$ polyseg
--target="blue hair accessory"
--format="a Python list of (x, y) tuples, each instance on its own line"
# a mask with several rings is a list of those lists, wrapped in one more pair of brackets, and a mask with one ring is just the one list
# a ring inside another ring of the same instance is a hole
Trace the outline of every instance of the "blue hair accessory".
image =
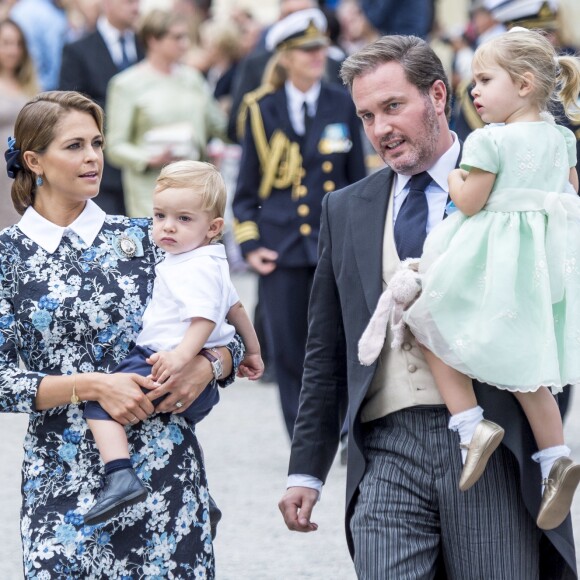
[(23, 169), (20, 163), (20, 159), (21, 151), (15, 147), (15, 139), (12, 137), (8, 137), (8, 149), (4, 154), (6, 162), (7, 169), (7, 173), (10, 178), (15, 179), (18, 172)]

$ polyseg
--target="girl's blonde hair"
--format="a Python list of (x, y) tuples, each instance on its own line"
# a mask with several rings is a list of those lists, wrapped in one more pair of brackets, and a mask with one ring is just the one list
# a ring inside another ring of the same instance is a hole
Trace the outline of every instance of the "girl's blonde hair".
[(580, 109), (577, 103), (577, 99), (580, 92), (580, 59), (574, 55), (558, 56), (553, 46), (540, 31), (517, 28), (487, 41), (476, 50), (473, 61), (473, 65), (485, 66), (494, 63), (506, 70), (514, 82), (523, 81), (525, 73), (532, 73), (534, 77), (532, 95), (541, 111), (547, 111), (550, 100), (562, 102), (566, 116), (574, 122), (580, 122)]
[(22, 53), (21, 59), (15, 71), (17, 82), (25, 94), (31, 97), (36, 94), (39, 90), (35, 68), (22, 30), (16, 22), (10, 19), (0, 20), (0, 32), (3, 28), (10, 27), (16, 30), (19, 36), (19, 40)]
[(227, 198), (227, 192), (225, 183), (221, 175), (214, 165), (204, 162), (188, 160), (181, 160), (165, 166), (161, 171), (156, 181), (155, 193), (171, 188), (190, 189), (194, 195), (199, 196), (202, 211), (208, 211), (213, 218), (224, 218)]

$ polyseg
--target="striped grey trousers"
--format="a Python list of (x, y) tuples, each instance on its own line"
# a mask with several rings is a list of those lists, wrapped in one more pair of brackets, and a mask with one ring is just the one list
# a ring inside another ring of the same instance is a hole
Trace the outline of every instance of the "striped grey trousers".
[(493, 455), (482, 478), (467, 492), (458, 491), (458, 480), (462, 469), (458, 435), (446, 428), (449, 416), (445, 407), (416, 407), (397, 412), (373, 422), (366, 428), (364, 452), (368, 463), (350, 524), (355, 548), (354, 564), (360, 580), (420, 580), (436, 578), (437, 562), (444, 561), (448, 580), (535, 580), (539, 578), (539, 543), (541, 534), (521, 500), (515, 457), (501, 445)]

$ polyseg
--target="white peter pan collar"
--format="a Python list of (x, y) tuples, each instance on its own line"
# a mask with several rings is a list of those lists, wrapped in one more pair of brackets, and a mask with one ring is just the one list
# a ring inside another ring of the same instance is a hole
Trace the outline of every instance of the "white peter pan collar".
[(66, 227), (59, 226), (43, 217), (31, 206), (27, 208), (17, 226), (25, 235), (50, 254), (54, 253), (60, 245), (63, 235), (69, 231), (73, 231), (84, 243), (88, 247), (92, 245), (103, 225), (106, 213), (91, 200), (88, 200), (84, 209), (74, 222)]

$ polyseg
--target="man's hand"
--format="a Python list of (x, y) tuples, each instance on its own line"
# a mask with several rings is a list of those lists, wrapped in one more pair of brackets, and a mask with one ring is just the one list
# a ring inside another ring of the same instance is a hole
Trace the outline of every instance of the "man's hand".
[(318, 491), (314, 489), (306, 487), (290, 487), (283, 496), (278, 505), (287, 526), (291, 531), (306, 532), (316, 531), (319, 525), (310, 521), (311, 514), (314, 506), (318, 499)]
[(278, 253), (267, 248), (262, 247), (248, 253), (245, 258), (248, 264), (252, 268), (261, 275), (268, 275), (276, 269), (276, 261), (278, 257)]

